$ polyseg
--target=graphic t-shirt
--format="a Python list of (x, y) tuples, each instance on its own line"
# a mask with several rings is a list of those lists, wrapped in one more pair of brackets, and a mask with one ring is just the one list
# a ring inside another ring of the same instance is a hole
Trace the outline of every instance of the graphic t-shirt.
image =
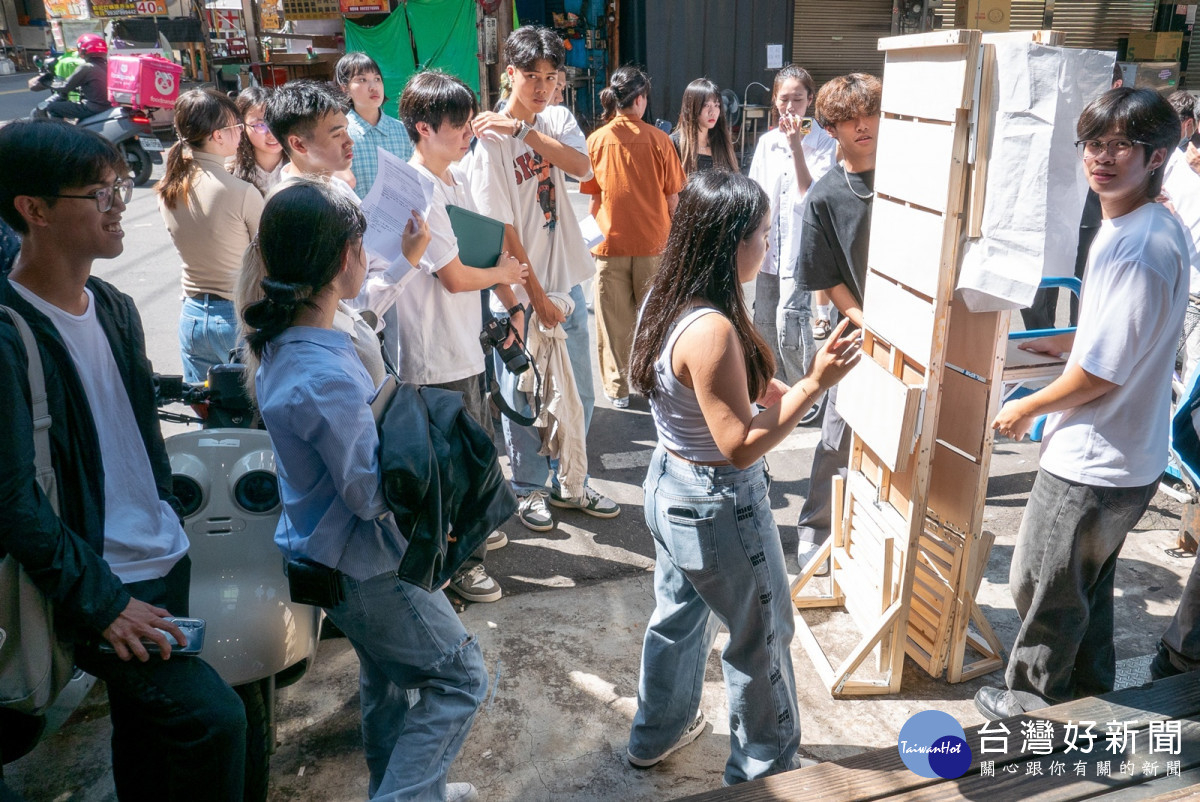
[[(566, 174), (560, 167), (551, 164), (524, 143), (508, 136), (481, 138), (464, 165), (471, 194), (478, 212), (514, 227), (530, 259), (530, 267), (545, 291), (565, 293), (594, 274), (595, 268), (567, 195)], [(563, 106), (550, 106), (536, 116), (533, 129), (587, 155), (586, 139), (570, 111)], [(519, 300), (526, 303), (528, 297), (523, 287), (513, 287)], [(574, 177), (582, 181), (593, 177), (590, 168), (588, 173)]]

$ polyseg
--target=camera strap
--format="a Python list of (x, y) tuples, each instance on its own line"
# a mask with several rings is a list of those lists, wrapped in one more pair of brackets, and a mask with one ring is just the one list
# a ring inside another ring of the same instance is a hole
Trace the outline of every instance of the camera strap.
[(509, 405), (502, 392), (497, 379), (495, 371), (492, 372), (487, 393), (489, 399), (494, 403), (501, 413), (517, 424), (524, 426), (534, 426), (541, 411), (542, 397), (542, 379), (535, 361), (530, 354), (520, 333), (515, 333), (515, 339), (521, 346), (528, 359), (535, 378), (535, 391), (531, 394), (530, 403), (534, 413), (531, 417), (520, 414)]

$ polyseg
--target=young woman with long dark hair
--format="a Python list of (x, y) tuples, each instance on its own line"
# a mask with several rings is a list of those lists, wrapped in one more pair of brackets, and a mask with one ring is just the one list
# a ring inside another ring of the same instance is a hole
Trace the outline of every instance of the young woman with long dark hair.
[(237, 95), (236, 104), (246, 127), (230, 170), (233, 175), (256, 186), (264, 196), (281, 180), (282, 170), (287, 161), (281, 145), (271, 133), (265, 121), (265, 107), (271, 93), (270, 88), (259, 86), (250, 86)]
[(768, 495), (769, 481), (764, 456), (790, 433), (818, 395), (841, 379), (858, 359), (858, 339), (844, 336), (844, 322), (816, 356), (808, 373), (791, 388), (774, 378), (774, 358), (746, 311), (740, 285), (755, 278), (765, 255), (770, 222), (768, 197), (756, 183), (738, 173), (713, 170), (694, 175), (681, 195), (659, 272), (645, 304), (635, 337), (630, 370), (633, 388), (649, 397), (659, 439), (644, 483), (646, 520), (655, 540), (655, 608), (644, 641), (638, 699), (627, 755), (632, 765), (649, 768), (702, 732), (703, 716), (698, 714), (706, 661), (720, 624), (730, 632), (721, 658), (729, 702), (732, 749), (723, 777), (728, 785), (795, 768), (800, 735), (790, 644), (795, 629), (783, 552)]
[(589, 209), (606, 239), (591, 250), (596, 261), (595, 299), (598, 357), (604, 392), (617, 409), (629, 406), (627, 368), (637, 311), (654, 277), (670, 226), (670, 219), (685, 179), (667, 135), (643, 120), (651, 82), (641, 70), (628, 66), (616, 70), (600, 96), (607, 123), (587, 139), (594, 177), (581, 183), (580, 191), (591, 196)]
[(184, 296), (179, 327), (179, 337), (184, 377), (189, 382), (205, 381), (209, 367), (226, 362), (238, 336), (233, 304), (234, 288), (244, 251), (257, 233), (264, 198), (256, 187), (228, 173), (224, 161), (236, 155), (244, 124), (234, 101), (220, 92), (196, 89), (183, 93), (175, 103), (174, 122), (178, 140), (167, 153), (165, 174), (157, 186), (159, 210), (182, 261), (182, 287)]
[(266, 205), (257, 245), (267, 276), (261, 281), (262, 299), (244, 308), (248, 347), (260, 360), (256, 378), (258, 406), (277, 455), (283, 512), (274, 539), (289, 560), (303, 560), (337, 584), (344, 597), (324, 609), (348, 638), (359, 656), (363, 739), (370, 776), (369, 797), (393, 799), (474, 799), (474, 788), (466, 783), (446, 784), (446, 772), (465, 740), (488, 683), (478, 642), (467, 633), (444, 594), (399, 581), (394, 573), (407, 545), (384, 501), (378, 459), (379, 439), (370, 403), (377, 390), (348, 335), (334, 326), (340, 300), (356, 298), (366, 273), (367, 258), (361, 242), (366, 222), (355, 201), (325, 183), (300, 179), (276, 192)]
[(718, 86), (708, 79), (702, 78), (691, 82), (684, 91), (678, 125), (670, 137), (678, 152), (685, 173), (689, 176), (696, 172), (713, 168), (738, 172), (739, 167), (732, 143), (732, 137)]

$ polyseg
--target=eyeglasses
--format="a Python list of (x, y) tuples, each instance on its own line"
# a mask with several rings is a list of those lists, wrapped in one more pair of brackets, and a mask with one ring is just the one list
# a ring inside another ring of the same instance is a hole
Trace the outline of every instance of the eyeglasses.
[(1097, 140), (1079, 140), (1074, 144), (1084, 160), (1092, 160), (1105, 153), (1114, 158), (1123, 158), (1130, 153), (1134, 145), (1141, 145), (1145, 147), (1152, 147), (1151, 143), (1138, 140), (1124, 139), (1112, 139), (1107, 141)]
[(261, 135), (267, 135), (270, 131), (268, 124), (262, 121), (254, 123), (247, 123), (245, 124), (247, 128)]
[(240, 122), (234, 124), (228, 125), (215, 130), (220, 131), (233, 129), (244, 130), (246, 123)]
[(132, 196), (133, 183), (131, 179), (126, 178), (117, 180), (112, 186), (103, 187), (88, 194), (68, 194), (46, 195), (41, 197), (54, 198), (90, 199), (95, 201), (99, 213), (105, 213), (111, 210), (119, 193), (123, 204), (128, 204)]

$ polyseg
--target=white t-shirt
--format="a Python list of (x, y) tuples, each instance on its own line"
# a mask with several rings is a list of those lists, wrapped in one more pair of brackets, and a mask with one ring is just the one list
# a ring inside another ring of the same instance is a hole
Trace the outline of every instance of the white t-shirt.
[[(477, 212), (514, 226), (530, 260), (530, 267), (546, 292), (569, 293), (574, 286), (591, 277), (595, 271), (594, 261), (587, 248), (567, 194), (566, 175), (560, 167), (551, 165), (524, 143), (508, 136), (481, 138), (464, 165)], [(533, 129), (587, 155), (586, 138), (571, 112), (565, 106), (549, 106), (536, 117)], [(520, 302), (526, 302), (528, 297), (523, 287), (517, 285), (514, 289)], [(593, 176), (590, 168), (585, 175), (574, 176), (582, 181)]]
[(1039, 461), (1043, 469), (1066, 480), (1104, 487), (1139, 487), (1157, 481), (1167, 464), (1170, 381), (1188, 297), (1188, 239), (1179, 222), (1159, 203), (1147, 203), (1122, 217), (1103, 220), (1090, 252), (1081, 295), (1079, 323), (1068, 363), (1119, 386), (1089, 403), (1049, 416)]
[(480, 292), (450, 292), (437, 277), (437, 272), (458, 257), (459, 249), (446, 209), (448, 203), (474, 211), (464, 176), (457, 167), (450, 168), (455, 184), (448, 185), (423, 166), (410, 162), (413, 167), (433, 183), (434, 189), (427, 220), (432, 238), (419, 264), (417, 274), (396, 302), (398, 349), (397, 372), (401, 380), (423, 385), (448, 383), (480, 374), (485, 370), (484, 354), (478, 338), (482, 324)]
[[(797, 187), (792, 153), (785, 136), (779, 128), (774, 128), (759, 138), (749, 170), (749, 177), (757, 182), (767, 194), (771, 204), (771, 226), (767, 253), (760, 272), (792, 277), (800, 249), (803, 214), (806, 206), (808, 191), (800, 191)], [(836, 142), (822, 127), (814, 124), (812, 131), (803, 138), (802, 146), (813, 185), (832, 168), (835, 162)]]
[(189, 542), (174, 510), (158, 496), (154, 475), (127, 393), (109, 344), (96, 314), (93, 293), (85, 288), (89, 306), (82, 316), (72, 315), (45, 301), (13, 280), (12, 285), (21, 296), (50, 319), (62, 338), (79, 375), (95, 425), (104, 473), (104, 559), (123, 584), (161, 578), (187, 553)]
[(1187, 231), (1192, 247), (1189, 289), (1192, 294), (1200, 294), (1200, 176), (1188, 165), (1185, 155), (1177, 149), (1173, 149), (1164, 171), (1163, 192), (1169, 197), (1177, 217)]

